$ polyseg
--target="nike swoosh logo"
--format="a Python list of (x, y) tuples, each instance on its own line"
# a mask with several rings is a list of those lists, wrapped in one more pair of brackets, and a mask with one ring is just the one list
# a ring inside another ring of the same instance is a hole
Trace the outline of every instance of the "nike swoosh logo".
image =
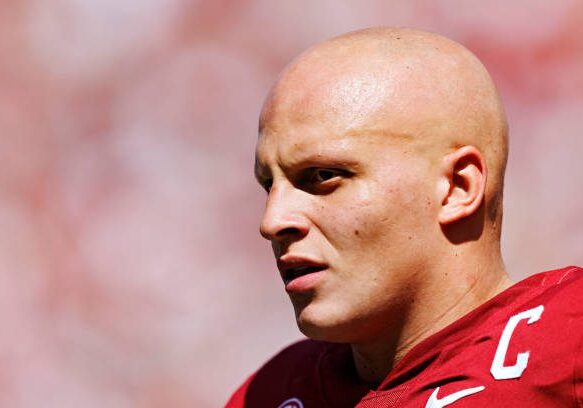
[(441, 408), (451, 404), (465, 397), (475, 394), (484, 390), (486, 388), (483, 386), (476, 387), (465, 389), (451, 394), (444, 397), (440, 399), (437, 397), (440, 387), (436, 388), (428, 400), (425, 408)]

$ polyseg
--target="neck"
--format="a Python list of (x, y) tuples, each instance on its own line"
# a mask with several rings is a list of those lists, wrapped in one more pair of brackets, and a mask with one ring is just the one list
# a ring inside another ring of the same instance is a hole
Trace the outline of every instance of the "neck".
[(438, 276), (434, 275), (436, 281), (447, 282), (438, 286), (434, 283), (426, 286), (427, 290), (425, 294), (421, 291), (415, 299), (415, 307), (410, 310), (404, 318), (405, 322), (399, 330), (389, 330), (371, 340), (355, 343), (351, 345), (353, 357), (357, 373), (361, 381), (374, 387), (379, 385), (398, 362), (417, 344), (445, 327), (512, 285), (500, 258), (500, 262), (489, 261), (489, 265), (493, 265), (488, 271), (477, 268), (471, 269), (473, 273), (468, 273), (468, 269), (450, 267), (447, 272)]

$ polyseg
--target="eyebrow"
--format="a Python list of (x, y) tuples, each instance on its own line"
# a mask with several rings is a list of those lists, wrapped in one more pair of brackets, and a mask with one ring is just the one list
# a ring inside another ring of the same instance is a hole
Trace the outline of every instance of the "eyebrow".
[[(352, 159), (334, 158), (326, 157), (324, 154), (313, 153), (290, 161), (284, 168), (293, 168), (301, 165), (309, 167), (324, 167), (322, 168), (331, 167), (331, 168), (338, 167), (347, 167), (355, 170), (361, 167), (361, 163), (359, 161)], [(270, 179), (269, 171), (267, 167), (260, 164), (258, 160), (255, 160), (254, 173), (255, 178), (258, 183), (263, 185), (266, 181)]]
[(318, 166), (327, 167), (342, 166), (359, 167), (360, 165), (358, 161), (354, 159), (342, 158), (329, 157), (326, 153), (312, 153), (294, 160), (290, 160), (288, 167), (294, 167), (300, 165), (311, 165), (315, 167), (320, 167)]

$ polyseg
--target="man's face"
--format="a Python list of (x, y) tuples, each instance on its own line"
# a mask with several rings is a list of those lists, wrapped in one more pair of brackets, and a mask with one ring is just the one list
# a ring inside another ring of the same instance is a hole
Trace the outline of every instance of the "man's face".
[(294, 307), (299, 328), (308, 336), (317, 339), (353, 343), (378, 336), (380, 331), (399, 324), (397, 316), (403, 316), (415, 299), (428, 259), (431, 232), (438, 227), (434, 220), (437, 205), (432, 198), (435, 188), (432, 166), (419, 152), (412, 137), (389, 129), (382, 123), (388, 119), (364, 99), (361, 106), (356, 106), (344, 96), (329, 91), (307, 95), (272, 98), (264, 110), (256, 155), (256, 177), (269, 193), (260, 229), (263, 236), (271, 241), (280, 272)]

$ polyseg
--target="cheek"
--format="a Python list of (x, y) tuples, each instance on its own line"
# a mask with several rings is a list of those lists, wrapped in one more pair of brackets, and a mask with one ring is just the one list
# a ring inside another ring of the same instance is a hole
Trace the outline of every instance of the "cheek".
[[(329, 207), (323, 208), (323, 215), (330, 214), (335, 216), (328, 221), (330, 239), (338, 238), (342, 238), (342, 241), (362, 238), (366, 235), (366, 231), (370, 229), (370, 224), (377, 218), (379, 202), (375, 199), (375, 193), (373, 189), (368, 186), (363, 186), (350, 192), (352, 194), (345, 194), (336, 198), (335, 202), (331, 203)], [(333, 210), (327, 212), (327, 208), (333, 208)]]
[[(430, 222), (434, 206), (427, 169), (417, 168), (414, 172), (411, 164), (407, 173), (406, 166), (396, 166), (386, 167), (383, 172), (367, 179), (356, 180), (350, 187), (338, 194), (326, 197), (319, 202), (316, 208), (319, 228), (333, 246), (348, 250), (347, 245), (360, 249), (375, 249), (379, 247), (386, 247), (388, 239), (391, 246), (414, 239), (424, 232)], [(419, 177), (422, 171), (428, 177)]]
[(390, 230), (389, 226), (393, 223), (389, 195), (374, 186), (366, 186), (336, 199), (321, 208), (321, 219), (327, 220), (321, 226), (328, 242), (336, 249), (342, 251), (345, 256), (348, 251), (358, 253), (365, 249), (369, 250), (376, 246), (378, 239)]
[(431, 223), (433, 211), (432, 197), (428, 192), (427, 184), (421, 183), (412, 183), (406, 184), (403, 179), (398, 183), (374, 185), (362, 190), (350, 200), (330, 223), (331, 238), (342, 238), (342, 245), (351, 245), (360, 251), (382, 251), (411, 244), (410, 241), (419, 240), (428, 232), (428, 228)]

